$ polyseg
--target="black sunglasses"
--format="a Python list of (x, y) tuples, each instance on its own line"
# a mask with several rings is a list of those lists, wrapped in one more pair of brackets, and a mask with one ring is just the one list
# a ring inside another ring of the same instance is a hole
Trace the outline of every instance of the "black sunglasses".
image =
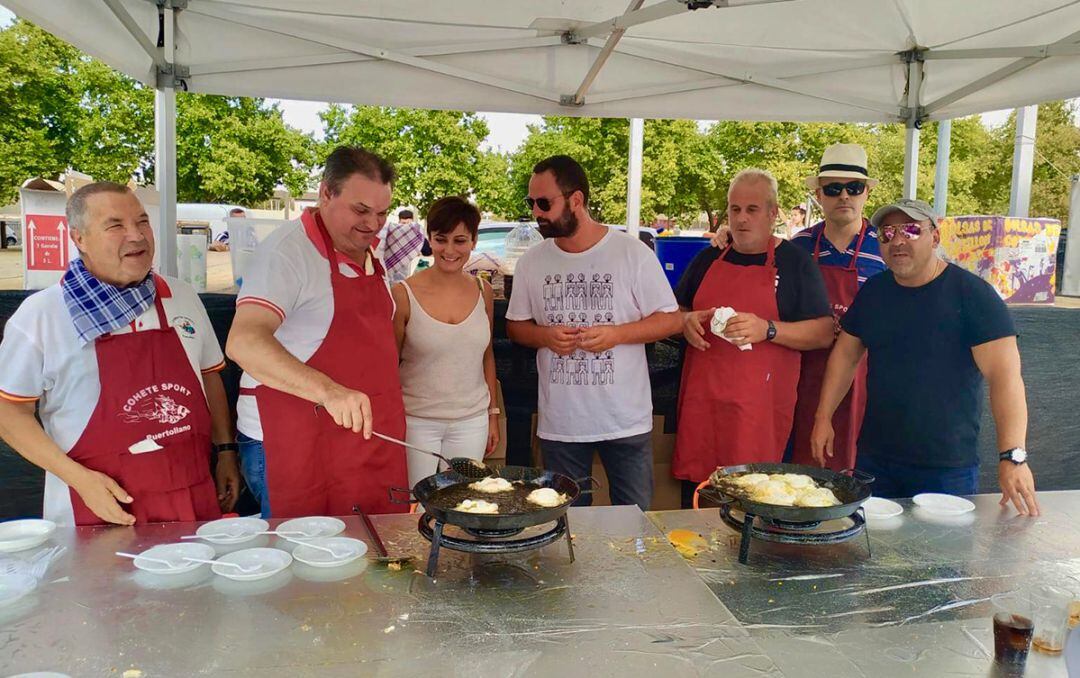
[[(550, 211), (552, 207), (552, 202), (555, 198), (538, 198), (526, 197), (524, 200), (529, 210), (533, 210), (534, 205), (538, 207), (541, 211), (546, 212)], [(560, 194), (565, 198), (567, 194)]]
[(845, 189), (850, 197), (860, 195), (866, 190), (866, 183), (863, 181), (853, 181), (845, 183), (837, 182), (821, 185), (821, 189), (824, 195), (831, 197), (838, 197)]

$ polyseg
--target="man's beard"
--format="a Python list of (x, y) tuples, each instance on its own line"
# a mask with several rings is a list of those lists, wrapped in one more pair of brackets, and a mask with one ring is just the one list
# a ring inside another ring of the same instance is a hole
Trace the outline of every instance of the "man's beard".
[(563, 212), (558, 219), (552, 220), (541, 218), (537, 219), (538, 228), (541, 234), (545, 239), (550, 238), (569, 237), (574, 235), (578, 229), (579, 223), (576, 217), (571, 210), (564, 208)]

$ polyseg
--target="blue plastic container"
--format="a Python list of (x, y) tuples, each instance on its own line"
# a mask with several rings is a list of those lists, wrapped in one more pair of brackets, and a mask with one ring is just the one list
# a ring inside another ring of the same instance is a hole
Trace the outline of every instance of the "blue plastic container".
[(700, 251), (710, 246), (710, 238), (695, 236), (674, 236), (672, 237), (658, 237), (655, 241), (655, 252), (671, 287), (675, 288), (689, 263)]

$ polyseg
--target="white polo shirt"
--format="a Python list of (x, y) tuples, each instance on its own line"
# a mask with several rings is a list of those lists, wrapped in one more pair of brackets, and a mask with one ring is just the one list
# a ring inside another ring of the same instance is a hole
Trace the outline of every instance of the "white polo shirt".
[[(273, 335), (288, 352), (302, 362), (308, 361), (320, 346), (330, 327), (334, 311), (333, 293), (324, 244), (313, 221), (306, 224), (300, 219), (284, 225), (273, 232), (258, 246), (249, 262), (237, 300), (237, 305), (256, 304), (275, 312), (283, 321)], [(261, 441), (263, 436), (256, 399), (250, 395), (240, 395), (237, 404), (237, 431)], [(343, 254), (334, 251), (339, 270), (346, 277), (376, 274), (370, 256), (363, 269)], [(241, 388), (255, 388), (259, 383), (245, 371), (240, 382)]]
[[(6, 323), (0, 350), (0, 397), (17, 402), (37, 402), (44, 431), (66, 453), (76, 444), (96, 407), (101, 388), (94, 342), (83, 344), (76, 332), (63, 297), (62, 286), (58, 283), (28, 297)], [(198, 374), (220, 371), (225, 365), (222, 352), (203, 304), (191, 285), (174, 278), (164, 277), (158, 279), (158, 291), (166, 317), (177, 333), (193, 370)], [(46, 473), (44, 517), (66, 525), (74, 524), (68, 488), (58, 477)], [(160, 327), (156, 309), (152, 306), (128, 327), (117, 330), (114, 335)]]

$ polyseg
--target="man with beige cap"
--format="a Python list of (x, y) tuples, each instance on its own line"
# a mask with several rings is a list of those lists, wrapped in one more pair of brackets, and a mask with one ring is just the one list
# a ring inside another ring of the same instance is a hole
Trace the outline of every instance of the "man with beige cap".
[(998, 473), (1003, 505), (1011, 501), (1022, 515), (1039, 515), (1032, 473), (1026, 462), (1027, 406), (1014, 324), (1008, 310), (996, 291), (979, 277), (940, 258), (936, 251), (941, 237), (935, 213), (924, 201), (905, 199), (879, 209), (871, 218), (889, 270), (868, 280), (841, 321), (841, 330), (828, 362), (811, 440), (814, 457), (822, 461), (834, 446), (833, 414), (848, 391), (863, 355), (868, 353), (869, 369), (866, 414), (858, 441), (858, 468), (875, 476), (874, 495), (885, 497), (907, 497), (924, 492), (974, 494), (978, 489), (978, 437), (981, 417), (983, 380), (988, 384), (999, 453)]
[[(863, 283), (886, 268), (879, 249), (876, 230), (862, 215), (870, 190), (879, 182), (868, 175), (866, 150), (858, 144), (834, 144), (824, 150), (817, 174), (804, 179), (807, 187), (813, 189), (824, 214), (824, 220), (792, 237), (791, 243), (810, 253), (821, 270), (834, 320), (834, 333), (839, 334), (841, 321)], [(810, 446), (810, 438), (830, 348), (803, 352), (791, 447), (791, 461), (800, 464), (816, 464)], [(835, 439), (831, 455), (824, 459), (824, 464), (835, 471), (855, 467), (856, 442), (862, 422), (866, 399), (866, 360), (859, 363), (851, 388), (833, 417)]]

